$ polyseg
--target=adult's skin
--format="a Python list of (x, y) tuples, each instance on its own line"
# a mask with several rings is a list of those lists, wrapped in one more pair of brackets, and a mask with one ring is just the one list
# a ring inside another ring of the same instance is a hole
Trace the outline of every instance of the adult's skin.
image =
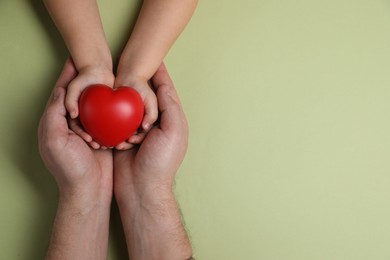
[(78, 135), (68, 128), (65, 105), (64, 106), (66, 88), (77, 73), (72, 62), (67, 61), (52, 93), (40, 122), (38, 133), (40, 153), (45, 164), (56, 180), (59, 190), (59, 202), (46, 259), (106, 259), (107, 255), (110, 205), (114, 188), (125, 232), (130, 259), (191, 259), (192, 250), (187, 235), (182, 224), (180, 214), (172, 190), (173, 179), (186, 151), (188, 135), (187, 123), (174, 87), (163, 64), (153, 77), (152, 82), (156, 89), (159, 104), (160, 124), (149, 132), (141, 145), (126, 151), (115, 151), (114, 158), (111, 150), (94, 150)]
[(40, 122), (38, 132), (39, 150), (45, 164), (56, 180), (59, 192), (59, 202), (46, 259), (107, 259), (109, 225), (110, 208), (113, 192), (113, 163), (112, 150), (94, 150), (78, 135), (68, 129), (65, 105), (66, 86), (78, 75), (73, 64), (69, 59), (65, 65), (48, 102)]
[(175, 175), (184, 157), (187, 148), (188, 138), (188, 129), (185, 117), (175, 89), (164, 65), (162, 64), (152, 79), (152, 84), (155, 88), (159, 107), (160, 124), (148, 133), (140, 146), (124, 151), (114, 151), (114, 191), (120, 212), (127, 244), (130, 259), (163, 259), (178, 260), (191, 259), (192, 249), (182, 223), (179, 210), (173, 194), (172, 188)]

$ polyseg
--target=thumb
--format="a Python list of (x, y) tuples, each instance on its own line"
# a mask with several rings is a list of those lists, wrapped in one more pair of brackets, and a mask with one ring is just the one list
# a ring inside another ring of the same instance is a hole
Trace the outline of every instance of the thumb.
[(176, 132), (180, 131), (184, 133), (188, 131), (187, 128), (188, 128), (186, 120), (180, 101), (173, 83), (164, 64), (161, 64), (154, 76), (152, 78), (152, 82), (156, 92), (160, 114), (161, 116), (160, 125), (163, 130), (171, 130)]
[(75, 79), (69, 85), (67, 90), (67, 94), (65, 98), (65, 106), (70, 115), (72, 119), (75, 119), (78, 115), (79, 114), (78, 107), (78, 103), (82, 90), (79, 80)]
[(57, 133), (62, 133), (62, 131), (67, 131), (66, 110), (64, 105), (67, 85), (71, 82), (77, 74), (73, 63), (71, 59), (68, 59), (66, 62), (53, 90), (49, 98), (43, 115), (40, 124), (40, 131), (44, 130), (47, 134), (50, 133), (55, 133), (56, 131), (60, 131)]
[(64, 104), (66, 90), (63, 88), (56, 87), (53, 91), (48, 103), (48, 105), (45, 112), (44, 117), (46, 123), (47, 133), (60, 133), (67, 130), (66, 110)]
[(66, 117), (66, 110), (64, 106), (65, 92), (66, 92), (64, 88), (56, 87), (52, 92), (42, 117), (39, 124), (38, 131), (38, 135), (40, 147), (43, 145), (48, 144), (54, 140), (62, 140), (58, 137), (66, 136), (68, 129)]
[(157, 92), (157, 96), (161, 119), (160, 120), (160, 127), (164, 130), (168, 131), (173, 130), (171, 131), (177, 132), (186, 131), (187, 125), (183, 110), (177, 96), (175, 89), (171, 86), (166, 85), (158, 86)]

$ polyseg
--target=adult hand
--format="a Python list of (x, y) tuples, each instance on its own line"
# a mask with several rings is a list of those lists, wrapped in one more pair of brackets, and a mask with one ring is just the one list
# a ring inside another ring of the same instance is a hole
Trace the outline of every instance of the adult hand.
[(59, 204), (53, 229), (47, 259), (105, 259), (107, 251), (109, 212), (113, 189), (113, 165), (112, 150), (94, 150), (78, 135), (68, 128), (67, 113), (64, 103), (67, 85), (76, 77), (77, 73), (71, 60), (68, 60), (65, 65), (48, 102), (40, 122), (38, 132), (38, 138), (40, 154), (46, 166), (56, 180), (59, 190)]
[(54, 177), (59, 187), (60, 195), (70, 193), (74, 194), (83, 193), (83, 196), (88, 195), (94, 198), (97, 194), (111, 198), (112, 192), (112, 174), (113, 170), (112, 161), (112, 151), (106, 150), (97, 150), (91, 149), (81, 137), (68, 128), (67, 113), (64, 104), (64, 100), (68, 84), (74, 79), (77, 73), (71, 60), (68, 60), (65, 65), (48, 102), (46, 108), (39, 124), (38, 135), (39, 149), (43, 160), (45, 164)]
[(171, 189), (175, 174), (183, 159), (187, 148), (188, 138), (188, 128), (185, 116), (175, 89), (166, 69), (162, 64), (152, 79), (152, 83), (157, 95), (160, 114), (160, 123), (149, 132), (140, 146), (136, 146), (127, 151), (115, 151), (114, 161), (115, 167), (115, 178), (114, 189), (116, 194), (128, 191), (130, 186), (137, 190), (149, 187), (155, 187)]
[(190, 259), (192, 251), (187, 235), (181, 223), (181, 217), (172, 191), (172, 187), (175, 175), (184, 157), (187, 148), (188, 134), (187, 122), (173, 84), (164, 65), (162, 64), (151, 80), (156, 92), (160, 115), (160, 124), (149, 131), (141, 144), (126, 151), (114, 151), (114, 193), (118, 203), (128, 247), (130, 259)]

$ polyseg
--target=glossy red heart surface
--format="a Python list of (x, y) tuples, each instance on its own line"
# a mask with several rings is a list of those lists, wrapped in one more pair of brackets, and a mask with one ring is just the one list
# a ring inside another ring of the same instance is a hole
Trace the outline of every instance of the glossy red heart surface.
[(142, 99), (136, 90), (130, 87), (120, 87), (113, 89), (105, 85), (99, 84), (88, 86), (82, 93), (79, 100), (79, 115), (80, 121), (86, 132), (97, 142), (101, 145), (108, 147), (113, 147), (128, 139), (137, 130), (141, 123), (144, 113), (144, 105)]

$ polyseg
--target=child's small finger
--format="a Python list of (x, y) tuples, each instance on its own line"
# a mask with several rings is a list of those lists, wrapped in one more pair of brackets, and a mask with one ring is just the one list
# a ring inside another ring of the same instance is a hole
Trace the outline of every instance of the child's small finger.
[(123, 142), (121, 143), (116, 146), (115, 145), (115, 149), (120, 150), (128, 150), (134, 147), (134, 145), (127, 142)]
[(85, 132), (81, 126), (79, 121), (76, 119), (72, 119), (69, 121), (69, 125), (71, 129), (72, 130), (84, 140), (87, 142), (91, 142), (92, 141), (92, 137), (87, 133)]
[(78, 106), (77, 102), (75, 103), (70, 101), (65, 103), (67, 110), (68, 111), (71, 118), (74, 119), (78, 117)]
[(83, 130), (80, 126), (76, 125), (73, 130), (74, 130), (76, 134), (78, 134), (81, 138), (87, 142), (91, 142), (92, 141), (92, 137)]
[(128, 140), (128, 142), (132, 144), (140, 144), (144, 139), (146, 135), (146, 133), (144, 132), (131, 136)]
[(95, 141), (91, 141), (90, 143), (89, 141), (89, 144), (92, 148), (96, 150), (100, 149), (100, 145), (96, 142)]
[(76, 119), (69, 119), (69, 128), (77, 134), (80, 134), (78, 133), (82, 132), (82, 130), (78, 123)]
[(134, 136), (131, 136), (128, 140), (129, 143), (137, 143), (138, 138), (135, 134)]
[(87, 142), (91, 142), (93, 140), (91, 136), (85, 132), (83, 130), (79, 135)]

